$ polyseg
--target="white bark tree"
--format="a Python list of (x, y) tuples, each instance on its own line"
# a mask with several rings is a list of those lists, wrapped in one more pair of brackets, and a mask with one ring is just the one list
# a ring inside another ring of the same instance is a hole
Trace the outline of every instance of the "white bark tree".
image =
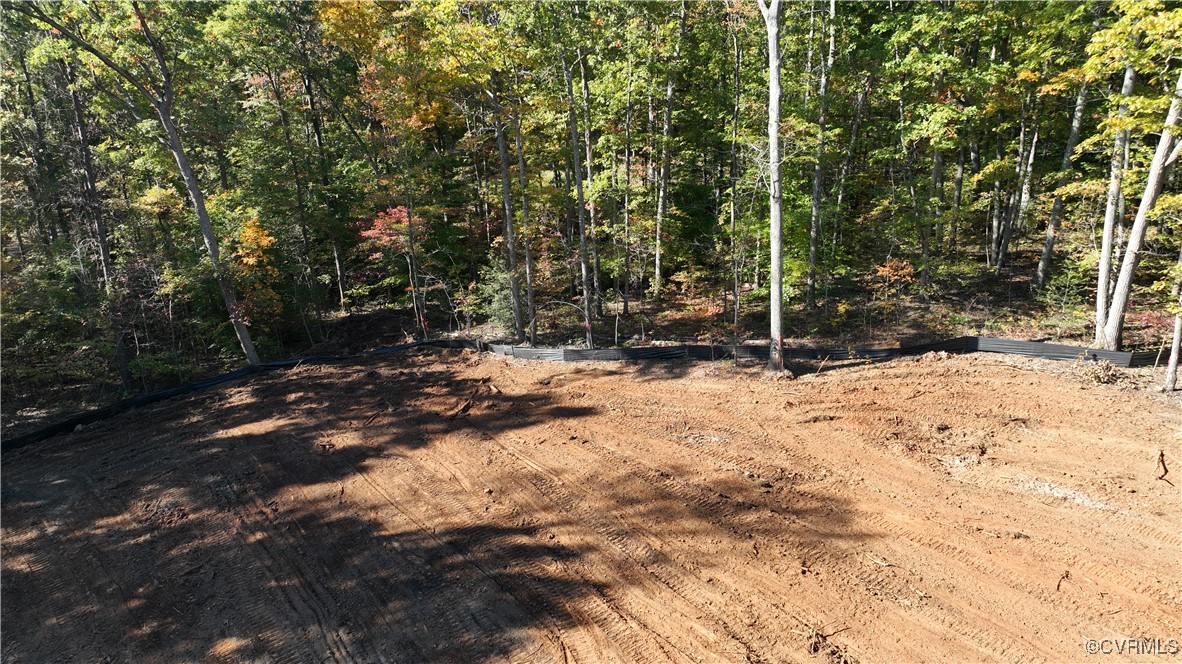
[(769, 100), (768, 107), (769, 191), (770, 224), (769, 245), (771, 258), (770, 293), (770, 342), (768, 370), (779, 371), (784, 369), (782, 320), (783, 290), (782, 209), (780, 147), (780, 71), (781, 61), (779, 39), (780, 0), (758, 0), (767, 31), (768, 47)]
[(580, 159), (579, 140), (575, 97), (573, 91), (572, 74), (564, 53), (560, 54), (569, 107), (569, 125), (572, 169), (576, 190), (576, 197), (579, 243), (579, 257), (583, 295), (582, 312), (583, 310), (587, 348), (594, 349), (592, 322), (592, 304), (593, 294), (587, 244), (586, 211), (586, 201), (581, 167), (578, 163)]
[(222, 264), (218, 240), (205, 205), (205, 194), (191, 166), (172, 113), (175, 101), (172, 72), (164, 45), (151, 29), (150, 24), (139, 3), (132, 2), (139, 30), (152, 53), (156, 68), (149, 77), (140, 78), (82, 35), (81, 31), (71, 29), (46, 13), (35, 2), (11, 6), (56, 31), (57, 35), (70, 41), (99, 60), (109, 69), (129, 84), (152, 106), (165, 133), (165, 141), (175, 160), (197, 215), (205, 246), (211, 261), (213, 274), (228, 312), (229, 318), (249, 365), (259, 365), (260, 361), (229, 276)]
[[(1129, 130), (1120, 128), (1116, 134), (1110, 167), (1110, 176), (1101, 241), (1096, 294), (1094, 346), (1102, 347), (1104, 343), (1104, 330), (1107, 319), (1115, 228), (1117, 224), (1121, 198), (1121, 188), (1123, 176), (1123, 164), (1129, 140)], [(1136, 75), (1132, 65), (1128, 64), (1125, 69), (1125, 73), (1121, 91), (1122, 98), (1117, 109), (1117, 119), (1123, 118), (1128, 108), (1124, 98), (1132, 93)]]
[(1165, 123), (1147, 175), (1145, 189), (1138, 206), (1133, 224), (1129, 231), (1121, 268), (1112, 296), (1101, 338), (1101, 349), (1118, 350), (1121, 343), (1121, 336), (1134, 274), (1140, 258), (1140, 250), (1148, 226), (1149, 214), (1154, 208), (1165, 181), (1165, 177), (1170, 167), (1177, 158), (1176, 147), (1182, 146), (1174, 133), (1182, 108), (1182, 73), (1180, 73), (1173, 95)]

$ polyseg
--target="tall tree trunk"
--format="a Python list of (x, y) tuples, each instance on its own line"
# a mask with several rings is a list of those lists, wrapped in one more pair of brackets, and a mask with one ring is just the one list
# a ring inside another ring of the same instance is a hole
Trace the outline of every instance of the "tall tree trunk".
[[(1101, 238), (1101, 251), (1098, 264), (1095, 316), (1095, 334), (1093, 346), (1102, 348), (1106, 342), (1104, 332), (1107, 322), (1115, 229), (1119, 222), (1118, 218), (1121, 207), (1122, 192), (1123, 166), (1129, 140), (1129, 130), (1118, 130), (1114, 141), (1103, 228)], [(1132, 63), (1126, 65), (1125, 73), (1121, 90), (1121, 99), (1117, 109), (1117, 118), (1124, 118), (1128, 108), (1125, 98), (1132, 93), (1136, 75)]]
[(806, 55), (804, 85), (801, 86), (803, 98), (802, 103), (805, 107), (808, 105), (812, 91), (811, 84), (814, 68), (813, 64), (816, 27), (816, 14), (813, 0), (809, 0), (808, 5), (809, 27), (805, 41), (806, 49)]
[(668, 207), (671, 159), (671, 149), (670, 142), (675, 81), (672, 69), (680, 61), (682, 35), (684, 34), (686, 22), (686, 4), (684, 0), (680, 4), (680, 22), (679, 31), (672, 56), (667, 64), (670, 68), (666, 75), (665, 103), (662, 124), (660, 168), (658, 183), (658, 195), (655, 226), (655, 251), (654, 278), (652, 290), (655, 299), (660, 299), (663, 284), (662, 243), (662, 226)]
[(114, 283), (115, 271), (110, 251), (109, 238), (97, 185), (97, 173), (90, 147), (90, 136), (84, 107), (76, 86), (76, 78), (72, 65), (60, 62), (61, 69), (69, 88), (74, 119), (75, 137), (83, 166), (84, 180), (84, 196), (88, 213), (95, 231), (105, 294), (107, 298), (108, 320), (114, 342), (116, 369), (124, 390), (131, 390), (133, 381), (123, 327), (115, 310), (117, 293)]
[(821, 211), (823, 179), (822, 161), (825, 144), (825, 138), (828, 84), (834, 62), (835, 52), (836, 0), (829, 0), (829, 34), (827, 55), (822, 67), (818, 91), (818, 126), (815, 151), (812, 187), (812, 203), (809, 236), (808, 269), (806, 292), (806, 307), (813, 308), (816, 302), (816, 277), (818, 250), (821, 234)]
[(229, 276), (222, 265), (218, 241), (205, 205), (205, 196), (187, 158), (179, 135), (171, 116), (170, 105), (166, 100), (157, 110), (168, 139), (168, 143), (186, 186), (197, 215), (205, 246), (211, 261), (213, 274), (228, 312), (231, 323), (248, 362), (252, 366), (260, 364), (260, 359), (254, 346), (253, 341)]
[(161, 76), (160, 80), (146, 84), (93, 45), (46, 14), (37, 6), (31, 3), (20, 6), (17, 10), (55, 29), (56, 33), (94, 55), (110, 69), (133, 85), (155, 110), (166, 133), (166, 142), (176, 161), (193, 203), (216, 280), (231, 322), (248, 362), (253, 366), (260, 362), (232, 285), (221, 264), (217, 238), (206, 210), (204, 194), (190, 165), (171, 113), (173, 94), (171, 73), (161, 44), (153, 34), (138, 2), (133, 0), (132, 7), (137, 17), (140, 29), (151, 49)]
[(783, 282), (782, 221), (780, 171), (780, 67), (781, 63), (779, 37), (780, 0), (758, 0), (765, 21), (768, 43), (769, 94), (768, 115), (769, 173), (769, 196), (770, 224), (769, 243), (771, 258), (770, 295), (770, 342), (768, 370), (779, 371), (784, 369), (782, 324)]
[(986, 267), (992, 268), (995, 263), (995, 255), (996, 239), (1000, 234), (1002, 210), (1004, 199), (1002, 195), (1000, 181), (995, 180), (991, 197), (991, 209), (990, 220), (986, 227), (985, 244)]
[(586, 65), (586, 56), (581, 47), (577, 47), (576, 52), (580, 70), (581, 94), (584, 119), (583, 129), (586, 175), (586, 186), (592, 190), (588, 200), (588, 243), (591, 256), (593, 284), (595, 294), (594, 306), (597, 317), (603, 318), (602, 302), (604, 293), (600, 282), (601, 276), (601, 268), (596, 198), (594, 187), (592, 124), (590, 95)]
[(1110, 350), (1118, 350), (1121, 343), (1124, 319), (1131, 290), (1133, 276), (1140, 258), (1140, 250), (1148, 225), (1149, 213), (1153, 210), (1165, 181), (1165, 177), (1177, 154), (1171, 155), (1176, 141), (1173, 131), (1182, 110), (1182, 73), (1180, 73), (1164, 126), (1147, 175), (1145, 190), (1137, 207), (1137, 212), (1126, 243), (1121, 268), (1112, 297), (1103, 333), (1102, 348)]
[[(1037, 113), (1033, 113), (1033, 93), (1030, 92), (1023, 103), (1021, 125), (1015, 163), (1015, 189), (1010, 193), (1008, 206), (1001, 220), (1002, 225), (999, 233), (995, 238), (995, 250), (994, 273), (999, 274), (1005, 265), (1010, 241), (1015, 227), (1019, 225), (1029, 199), (1030, 189), (1030, 176), (1038, 140), (1038, 132)], [(1032, 131), (1030, 142), (1026, 139), (1028, 131)], [(1029, 123), (1033, 123), (1032, 130)]]
[(529, 230), (529, 207), (527, 187), (526, 166), (524, 157), (523, 136), (520, 109), (515, 115), (515, 143), (517, 162), (519, 171), (518, 176), (521, 195), (522, 225), (522, 241), (525, 257), (527, 315), (529, 320), (528, 331), (528, 337), (531, 345), (536, 345), (536, 320), (537, 316), (536, 305), (534, 264), (531, 243), (531, 234)]
[(490, 89), (493, 107), (493, 122), (500, 164), (503, 215), (504, 219), (504, 243), (506, 247), (506, 268), (509, 280), (512, 311), (514, 320), (514, 339), (519, 342), (525, 339), (521, 302), (520, 281), (517, 270), (516, 246), (512, 207), (512, 195), (510, 181), (509, 160), (504, 128), (503, 111), (495, 84)]
[(267, 77), (271, 87), (284, 137), (292, 180), (295, 186), (297, 218), (299, 223), (301, 242), (301, 256), (305, 272), (310, 274), (311, 268), (309, 253), (310, 240), (307, 221), (304, 186), (305, 180), (298, 166), (294, 145), (292, 139), (288, 114), (283, 104), (283, 98), (277, 77), (274, 71), (267, 71)]
[(630, 55), (628, 63), (628, 75), (627, 94), (625, 107), (624, 144), (623, 220), (624, 228), (624, 254), (622, 288), (622, 312), (624, 316), (629, 316), (629, 302), (631, 290), (631, 257), (632, 249), (630, 212), (631, 208), (632, 159), (631, 138), (632, 110), (633, 77), (632, 60)]
[(741, 82), (742, 52), (739, 42), (737, 29), (731, 29), (729, 35), (732, 43), (733, 59), (733, 102), (729, 176), (730, 178), (729, 211), (731, 255), (733, 313), (733, 323), (737, 327), (739, 323), (741, 286), (738, 233), (737, 229), (738, 159), (738, 134), (741, 106)]
[(1014, 230), (1021, 227), (1031, 199), (1031, 175), (1039, 136), (1039, 132), (1036, 125), (1029, 146), (1020, 162), (1018, 174), (1018, 190), (1014, 192), (1013, 199), (1004, 222), (997, 253), (995, 268), (995, 274), (1000, 274), (1008, 255), (1009, 247)]
[(965, 157), (965, 152), (963, 144), (958, 147), (957, 166), (954, 178), (953, 195), (953, 207), (954, 213), (951, 220), (949, 232), (949, 250), (955, 256), (958, 250), (958, 225), (963, 192)]
[[(930, 181), (931, 192), (930, 197), (934, 204), (933, 229), (931, 243), (938, 254), (943, 244), (944, 228), (945, 195), (944, 178), (944, 153), (939, 141), (932, 141), (932, 165)], [(941, 70), (934, 78), (933, 87), (933, 97), (939, 99), (944, 89), (945, 72)]]
[(592, 321), (592, 303), (593, 295), (588, 257), (586, 219), (586, 206), (582, 174), (577, 164), (579, 157), (579, 146), (576, 102), (573, 91), (572, 73), (564, 53), (560, 55), (569, 105), (569, 133), (573, 176), (576, 188), (576, 196), (579, 244), (579, 252), (582, 288), (583, 292), (583, 309), (587, 348), (594, 349)]
[[(1078, 140), (1086, 107), (1088, 86), (1086, 82), (1081, 84), (1078, 92), (1067, 142), (1066, 142), (1059, 175), (1056, 182), (1056, 190), (1061, 188), (1069, 181), (1074, 149)], [(1056, 193), (1047, 226), (1043, 250), (1037, 269), (1034, 285), (1039, 291), (1045, 286), (1050, 270), (1050, 266), (1056, 235), (1064, 207), (1064, 196), (1060, 193)]]
[(857, 143), (862, 122), (865, 104), (872, 82), (872, 75), (867, 74), (855, 100), (854, 116), (850, 132), (850, 137), (845, 156), (838, 172), (835, 201), (838, 211), (838, 218), (840, 218), (841, 207), (844, 201), (845, 187), (846, 180), (851, 170), (856, 152)]
[(826, 278), (831, 280), (833, 265), (836, 261), (837, 249), (840, 239), (840, 221), (844, 213), (843, 205), (845, 193), (846, 180), (852, 168), (856, 152), (865, 104), (872, 82), (872, 74), (866, 74), (862, 85), (856, 98), (853, 122), (851, 127), (849, 143), (838, 173), (836, 185), (835, 207), (836, 213), (833, 219), (831, 234), (830, 264), (827, 268)]

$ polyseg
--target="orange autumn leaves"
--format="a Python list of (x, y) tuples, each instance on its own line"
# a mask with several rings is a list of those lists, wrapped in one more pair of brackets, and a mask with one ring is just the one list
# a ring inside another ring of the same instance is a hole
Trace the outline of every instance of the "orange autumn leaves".
[(457, 88), (484, 88), (493, 72), (515, 53), (513, 42), (497, 30), (495, 10), (486, 5), (447, 1), (427, 3), (376, 3), (351, 0), (329, 0), (318, 4), (318, 13), (327, 37), (362, 63), (360, 92), (373, 113), (388, 127), (422, 131), (440, 124), (462, 124), (452, 101)]
[(272, 285), (281, 277), (270, 251), (277, 241), (261, 224), (255, 215), (244, 222), (235, 239), (233, 252), (236, 284), (240, 292), (240, 302), (243, 314), (249, 324), (256, 324), (261, 321), (274, 320), (282, 313), (282, 302)]

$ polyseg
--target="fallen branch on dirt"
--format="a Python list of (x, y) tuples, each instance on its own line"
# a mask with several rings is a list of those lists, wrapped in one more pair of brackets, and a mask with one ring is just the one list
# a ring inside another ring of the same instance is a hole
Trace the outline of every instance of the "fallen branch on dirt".
[(459, 407), (459, 408), (447, 416), (447, 419), (453, 419), (469, 411), (478, 392), (480, 388), (475, 388), (468, 397)]
[(1170, 480), (1166, 479), (1166, 475), (1168, 475), (1168, 468), (1165, 461), (1164, 450), (1159, 450), (1158, 465), (1162, 470), (1162, 474), (1156, 477), (1157, 480), (1165, 481), (1172, 486), (1174, 486)]

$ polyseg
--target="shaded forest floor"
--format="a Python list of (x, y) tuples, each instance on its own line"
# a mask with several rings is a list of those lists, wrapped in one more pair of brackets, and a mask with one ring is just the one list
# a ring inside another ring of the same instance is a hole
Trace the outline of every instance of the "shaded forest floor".
[[(947, 267), (927, 286), (867, 281), (820, 287), (818, 307), (806, 309), (799, 294), (791, 295), (785, 309), (785, 344), (826, 347), (887, 347), (923, 343), (965, 334), (1088, 345), (1092, 337), (1092, 306), (1054, 288), (1035, 298), (1028, 277), (1039, 257), (1032, 251), (1016, 251), (1012, 255), (1010, 268), (999, 277), (968, 260)], [(660, 300), (648, 298), (633, 299), (626, 316), (619, 300), (603, 300), (603, 316), (593, 324), (598, 347), (683, 343), (766, 343), (768, 324), (767, 292), (746, 284), (742, 290), (737, 325), (729, 286), (695, 284), (672, 279)], [(121, 390), (113, 373), (84, 381), (54, 379), (53, 367), (45, 367), (45, 382), (32, 386), (5, 381), (0, 410), (0, 430), (6, 437), (23, 434), (82, 410), (104, 406), (132, 393)], [(273, 349), (271, 360), (305, 354), (348, 354), (410, 341), (418, 331), (410, 309), (363, 307), (332, 316), (308, 331), (308, 338), (287, 341)], [(1172, 332), (1172, 318), (1144, 296), (1135, 300), (1126, 321), (1125, 347), (1153, 350), (1161, 349)], [(575, 307), (551, 306), (539, 310), (538, 345), (585, 347), (583, 325)], [(510, 341), (509, 332), (488, 322), (465, 329), (441, 301), (427, 307), (431, 336), (475, 336), (489, 340)], [(140, 377), (136, 390), (149, 391), (228, 371), (242, 365), (236, 354), (198, 362), (203, 375)], [(1129, 372), (1127, 384), (1152, 388), (1161, 382), (1145, 371)], [(576, 305), (580, 300), (573, 292), (564, 300)]]
[(737, 363), (563, 364), (519, 361), (484, 354), (424, 349), (355, 362), (261, 375), (232, 386), (162, 402), (4, 456), (3, 500), (3, 661), (588, 662), (730, 661), (757, 662), (1083, 660), (1086, 638), (1176, 638), (1182, 631), (1179, 476), (1156, 481), (1159, 449), (1174, 469), (1182, 467), (1182, 407), (1153, 396), (1051, 374), (1029, 359), (940, 355), (826, 369), (790, 380)]

